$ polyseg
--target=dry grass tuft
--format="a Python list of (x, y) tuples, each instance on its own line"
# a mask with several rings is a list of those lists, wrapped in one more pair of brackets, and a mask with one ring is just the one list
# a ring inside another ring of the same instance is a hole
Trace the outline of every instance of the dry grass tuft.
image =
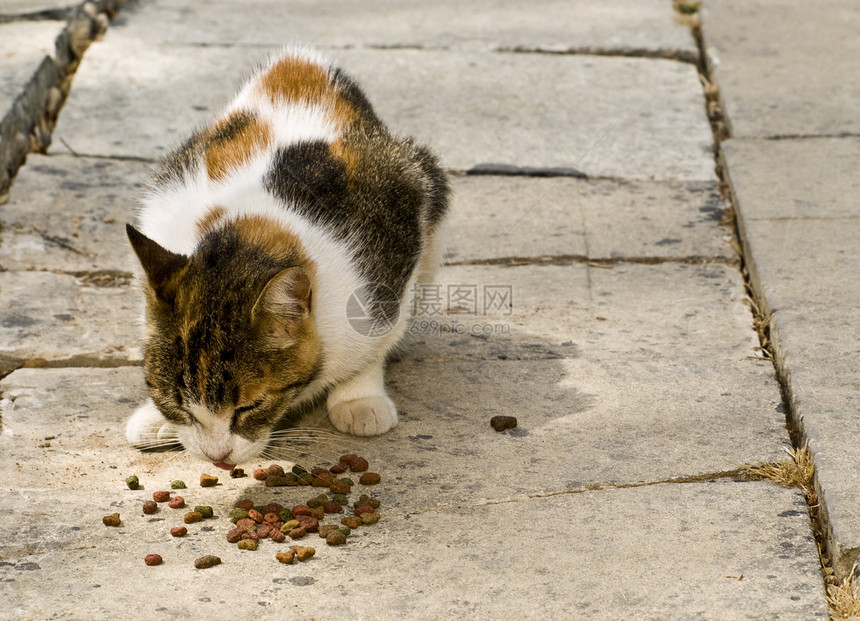
[(698, 13), (701, 6), (701, 2), (692, 0), (673, 0), (673, 7), (675, 11), (675, 18), (679, 23), (692, 28), (699, 28), (701, 24)]
[(860, 620), (860, 586), (855, 581), (855, 577), (856, 563), (848, 577), (841, 581), (836, 582), (827, 586), (827, 601), (830, 607), (831, 618), (836, 619)]
[(814, 494), (813, 489), (814, 464), (807, 445), (797, 449), (785, 449), (789, 457), (777, 462), (760, 462), (756, 464), (744, 464), (740, 466), (742, 472), (749, 478), (753, 480), (768, 480), (786, 487), (801, 488), (807, 495)]

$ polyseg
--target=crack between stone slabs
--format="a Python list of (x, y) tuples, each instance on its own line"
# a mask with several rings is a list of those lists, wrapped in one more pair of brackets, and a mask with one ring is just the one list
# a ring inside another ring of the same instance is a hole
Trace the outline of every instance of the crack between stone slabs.
[[(730, 470), (650, 481), (631, 483), (593, 483), (580, 488), (571, 488), (559, 490), (526, 493), (497, 498), (491, 498), (479, 499), (467, 505), (471, 507), (480, 507), (519, 502), (531, 499), (580, 494), (606, 490), (636, 488), (667, 484), (682, 484), (727, 479), (739, 480), (753, 482), (745, 476), (741, 468)], [(463, 507), (464, 503), (437, 505), (423, 509), (406, 510), (399, 515), (415, 515), (436, 511), (455, 510)], [(398, 515), (394, 512), (390, 515)]]
[(670, 263), (669, 264), (698, 265), (703, 264), (719, 264), (736, 267), (740, 264), (738, 258), (728, 257), (691, 256), (683, 257), (662, 256), (650, 257), (587, 257), (583, 255), (553, 255), (537, 257), (501, 257), (486, 259), (465, 259), (461, 261), (445, 261), (442, 266), (485, 266), (561, 265), (582, 264), (597, 268), (612, 269), (615, 265), (626, 264), (655, 265)]
[(827, 139), (850, 138), (860, 138), (860, 133), (854, 132), (842, 132), (834, 134), (782, 134), (766, 136), (738, 136), (737, 139), (748, 140), (778, 141), (785, 140)]
[(0, 14), (0, 24), (4, 24), (25, 21), (61, 21), (68, 20), (78, 7), (66, 7), (68, 8), (47, 9), (39, 11), (13, 14)]
[(626, 47), (619, 48), (595, 46), (573, 47), (562, 49), (550, 49), (537, 46), (522, 46), (503, 46), (494, 48), (494, 52), (507, 53), (555, 55), (568, 56), (590, 56), (635, 58), (656, 59), (683, 62), (690, 64), (698, 64), (698, 55), (694, 52), (688, 52), (667, 48), (650, 49), (646, 48)]

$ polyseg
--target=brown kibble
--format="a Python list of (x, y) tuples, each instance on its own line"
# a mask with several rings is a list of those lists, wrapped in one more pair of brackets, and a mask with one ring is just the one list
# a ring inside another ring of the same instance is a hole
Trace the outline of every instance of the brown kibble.
[(293, 546), (293, 548), (299, 561), (305, 561), (313, 557), (315, 553), (315, 548), (311, 547)]
[(351, 491), (351, 487), (338, 481), (336, 481), (329, 485), (329, 490), (334, 494), (349, 494)]
[(199, 558), (194, 561), (194, 564), (197, 569), (203, 569), (212, 567), (221, 563), (221, 558), (213, 555), (206, 555)]
[(236, 543), (241, 540), (242, 536), (246, 531), (242, 528), (237, 527), (231, 530), (227, 533), (226, 538), (229, 543)]
[(350, 471), (355, 472), (364, 472), (369, 468), (369, 464), (367, 460), (362, 457), (356, 456), (349, 464)]
[(341, 474), (347, 471), (347, 466), (343, 464), (338, 464), (333, 466), (328, 470), (333, 474)]
[(344, 545), (347, 541), (347, 535), (339, 530), (336, 529), (328, 533), (328, 534), (325, 538), (327, 545)]
[(279, 514), (284, 508), (282, 504), (272, 502), (274, 503), (269, 503), (264, 506), (261, 511), (264, 515), (271, 513)]
[(311, 509), (305, 505), (297, 505), (292, 508), (291, 512), (294, 517), (297, 517), (301, 515), (311, 516)]
[(321, 505), (311, 509), (311, 516), (320, 519), (324, 519), (325, 511), (324, 506)]
[(360, 518), (363, 524), (367, 525), (377, 523), (381, 517), (379, 513), (374, 512), (372, 513), (363, 513)]
[(318, 529), (318, 533), (321, 538), (325, 538), (331, 531), (338, 529), (338, 526), (333, 524), (326, 524), (322, 525), (319, 525)]
[(254, 506), (253, 501), (249, 499), (241, 499), (234, 504), (234, 508), (242, 509), (246, 511), (250, 511)]
[(119, 513), (114, 513), (103, 517), (103, 524), (107, 526), (120, 526), (121, 522), (121, 518)]
[(238, 548), (244, 550), (248, 550), (252, 551), (257, 549), (257, 542), (253, 539), (241, 539), (237, 544)]
[(290, 549), (283, 552), (276, 553), (276, 559), (282, 563), (289, 564), (293, 564), (296, 553), (294, 549)]
[(268, 475), (268, 470), (264, 468), (260, 468), (253, 471), (253, 475), (254, 479), (259, 480), (265, 480)]
[(252, 509), (248, 511), (248, 518), (259, 524), (263, 522), (263, 515), (257, 510)]
[(490, 419), (490, 423), (494, 430), (498, 432), (517, 427), (517, 421), (516, 417), (510, 416), (503, 416), (495, 416)]
[(183, 526), (178, 527), (174, 527), (170, 529), (171, 536), (176, 537), (184, 537), (187, 533), (187, 528)]
[(213, 476), (203, 473), (205, 474), (201, 474), (200, 483), (201, 487), (210, 487), (215, 486), (218, 482), (218, 477)]
[(277, 464), (272, 464), (266, 469), (269, 475), (273, 474), (281, 476), (285, 475), (285, 471), (283, 467)]
[(339, 513), (343, 511), (343, 507), (339, 503), (333, 502), (328, 502), (323, 504), (323, 508), (325, 513)]
[(144, 557), (144, 561), (147, 566), (154, 566), (162, 564), (163, 560), (161, 556), (157, 554), (148, 554)]
[(270, 533), (270, 538), (275, 542), (280, 543), (285, 541), (286, 535), (279, 530), (272, 530)]
[(360, 527), (364, 524), (363, 520), (359, 517), (355, 516), (345, 517), (341, 519), (341, 524), (342, 524), (352, 529)]
[(144, 514), (151, 514), (155, 513), (158, 509), (157, 503), (153, 500), (147, 501), (143, 504), (142, 510)]
[(375, 512), (372, 506), (366, 505), (359, 505), (354, 508), (354, 512), (356, 516), (361, 516), (362, 514)]
[(176, 496), (167, 503), (170, 508), (183, 508), (185, 505), (185, 499), (181, 496)]
[(157, 491), (152, 494), (153, 500), (157, 502), (167, 502), (170, 498), (170, 491)]
[(359, 479), (359, 483), (366, 485), (375, 485), (381, 482), (381, 475), (377, 473), (371, 472), (366, 472), (361, 475)]
[[(266, 523), (272, 524), (279, 521), (278, 512), (268, 512), (263, 515), (263, 521)], [(250, 517), (250, 512), (249, 515)]]
[(288, 535), (293, 539), (299, 539), (307, 535), (308, 531), (304, 528), (300, 526), (289, 531)]
[(348, 466), (353, 460), (359, 457), (357, 454), (344, 454), (339, 457), (339, 464)]
[(187, 524), (195, 523), (203, 520), (204, 519), (203, 515), (199, 512), (195, 511), (191, 511), (184, 515), (184, 522)]
[(318, 518), (307, 516), (299, 516), (298, 520), (300, 521), (302, 527), (308, 532), (316, 532), (318, 528), (319, 522)]

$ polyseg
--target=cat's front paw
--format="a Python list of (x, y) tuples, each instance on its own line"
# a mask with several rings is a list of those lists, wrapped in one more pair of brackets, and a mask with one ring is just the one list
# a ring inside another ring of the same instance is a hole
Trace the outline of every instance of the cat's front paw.
[(126, 437), (130, 444), (139, 448), (153, 448), (165, 446), (171, 442), (178, 443), (176, 426), (165, 419), (150, 399), (144, 405), (137, 409), (127, 421), (126, 430)]
[(329, 417), (335, 428), (342, 432), (360, 436), (369, 436), (382, 434), (392, 428), (397, 424), (398, 419), (396, 405), (386, 396), (371, 396), (336, 403), (329, 406)]

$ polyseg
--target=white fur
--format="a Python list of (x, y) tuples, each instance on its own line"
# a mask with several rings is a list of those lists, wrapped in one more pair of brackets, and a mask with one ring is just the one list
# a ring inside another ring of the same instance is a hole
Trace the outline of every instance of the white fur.
[[(257, 73), (242, 89), (224, 113), (224, 117), (238, 110), (248, 110), (258, 115), (271, 129), (272, 138), (267, 149), (217, 181), (210, 179), (202, 161), (196, 175), (184, 182), (154, 189), (144, 200), (139, 216), (139, 227), (142, 233), (168, 250), (185, 255), (191, 255), (201, 239), (197, 224), (215, 205), (225, 210), (225, 218), (231, 220), (246, 215), (259, 215), (278, 223), (298, 237), (316, 268), (313, 288), (320, 293), (313, 297), (312, 313), (322, 344), (324, 365), (318, 377), (299, 395), (297, 402), (310, 399), (331, 387), (327, 403), (331, 421), (338, 430), (359, 435), (373, 435), (385, 432), (397, 423), (397, 409), (384, 390), (383, 372), (386, 355), (402, 339), (409, 317), (402, 312), (394, 329), (384, 336), (375, 338), (362, 335), (351, 327), (346, 319), (347, 302), (351, 293), (366, 284), (352, 264), (350, 249), (331, 237), (327, 231), (285, 207), (261, 186), (275, 151), (283, 146), (310, 139), (332, 142), (339, 138), (338, 128), (331, 120), (330, 110), (318, 105), (282, 105), (269, 99), (258, 86)], [(238, 463), (257, 454), (262, 446), (237, 437), (229, 431), (229, 417), (222, 418), (198, 405), (193, 412), (202, 425), (179, 429), (165, 422), (149, 400), (128, 420), (127, 435), (129, 441), (138, 445), (145, 433), (178, 434), (185, 448), (215, 461)], [(439, 242), (430, 242), (404, 294), (400, 308), (406, 308), (416, 279), (425, 280), (435, 269), (442, 254)], [(287, 52), (313, 61), (330, 70), (330, 65), (312, 50), (294, 50)], [(260, 72), (265, 71), (282, 57), (277, 55)]]

